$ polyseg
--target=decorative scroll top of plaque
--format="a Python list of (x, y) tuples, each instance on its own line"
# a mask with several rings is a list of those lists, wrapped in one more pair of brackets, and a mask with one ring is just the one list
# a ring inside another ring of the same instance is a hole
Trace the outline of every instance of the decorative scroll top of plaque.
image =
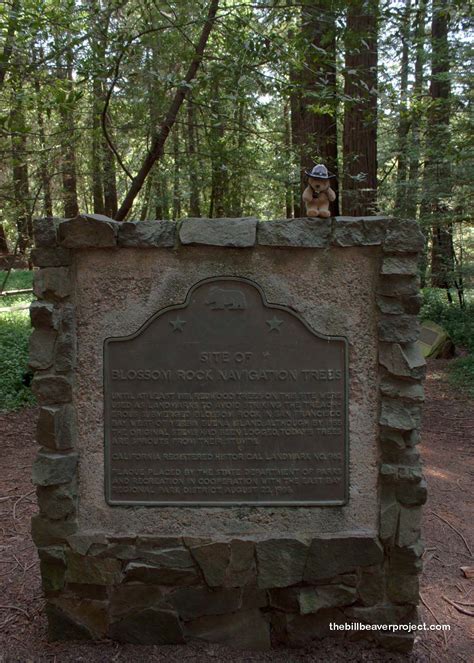
[(314, 332), (299, 316), (286, 307), (267, 303), (258, 284), (243, 278), (219, 277), (199, 282), (192, 287), (185, 302), (156, 312), (133, 336), (106, 339), (104, 346), (105, 446), (105, 472), (106, 500), (112, 505), (305, 505), (341, 505), (347, 501), (348, 479), (347, 442), (347, 341), (341, 337), (326, 337)]

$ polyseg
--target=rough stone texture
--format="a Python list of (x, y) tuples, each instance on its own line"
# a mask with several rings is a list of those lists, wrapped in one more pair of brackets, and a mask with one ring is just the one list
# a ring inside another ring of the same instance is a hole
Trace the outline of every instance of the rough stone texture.
[(64, 376), (46, 375), (38, 374), (33, 378), (32, 385), (32, 389), (40, 405), (51, 405), (67, 403), (71, 401), (72, 397), (72, 386), (70, 380)]
[(406, 485), (397, 487), (396, 494), (398, 501), (405, 506), (413, 506), (426, 504), (427, 496), (427, 485), (424, 479), (418, 484), (406, 486)]
[(422, 355), (418, 343), (409, 343), (402, 346), (397, 343), (392, 344), (388, 343), (382, 343), (379, 348), (379, 361), (389, 372), (396, 376), (409, 377), (416, 379), (423, 379), (426, 368), (426, 362)]
[(279, 614), (277, 613), (272, 615), (272, 624), (274, 636), (277, 642), (292, 647), (303, 647), (313, 640), (323, 638), (328, 636), (335, 637), (340, 636), (339, 632), (330, 630), (330, 623), (336, 623), (341, 624), (348, 620), (344, 618), (344, 613), (337, 608), (321, 609), (315, 614), (302, 615), (286, 614)]
[(62, 307), (61, 314), (61, 318), (58, 336), (55, 349), (55, 353), (54, 368), (57, 373), (66, 373), (70, 371), (74, 368), (76, 359), (76, 337), (74, 307), (69, 304), (67, 304)]
[(389, 225), (384, 245), (384, 250), (390, 253), (408, 253), (420, 252), (424, 249), (425, 239), (416, 221), (410, 220), (392, 220)]
[(192, 563), (180, 563), (176, 550), (170, 555), (170, 559), (167, 565), (158, 563), (154, 564), (140, 561), (133, 561), (127, 564), (125, 571), (127, 581), (138, 581), (152, 584), (167, 585), (189, 585), (198, 584), (200, 580), (197, 570)]
[(32, 333), (29, 340), (29, 366), (34, 369), (47, 369), (53, 365), (55, 345), (57, 335), (54, 330), (44, 329), (35, 329)]
[(342, 585), (328, 585), (326, 586), (320, 586), (313, 588), (306, 587), (300, 590), (298, 597), (298, 601), (301, 615), (315, 613), (324, 608), (328, 608), (349, 605), (357, 600), (357, 593), (355, 588)]
[(211, 590), (206, 587), (186, 587), (173, 592), (167, 596), (167, 600), (171, 603), (183, 620), (188, 621), (207, 615), (218, 615), (237, 611), (241, 606), (242, 593), (238, 588)]
[(31, 255), (31, 259), (34, 265), (40, 267), (49, 267), (68, 266), (71, 262), (71, 253), (68, 249), (55, 247), (44, 247), (42, 248), (37, 248), (32, 250)]
[(109, 632), (109, 638), (122, 642), (149, 645), (155, 644), (164, 645), (183, 644), (184, 640), (180, 623), (177, 614), (170, 610), (162, 609), (148, 608), (137, 612), (117, 622), (111, 624)]
[(397, 535), (397, 545), (400, 547), (406, 547), (417, 543), (420, 537), (421, 523), (421, 509), (418, 507), (406, 507), (402, 506), (400, 510), (399, 527)]
[(207, 584), (211, 587), (240, 587), (256, 580), (256, 571), (254, 553), (254, 544), (250, 541), (233, 540), (229, 543), (210, 543), (194, 546), (192, 540), (188, 544), (192, 554), (203, 574)]
[(40, 515), (32, 516), (31, 527), (32, 538), (37, 547), (53, 546), (59, 543), (63, 543), (67, 537), (77, 531), (77, 521), (73, 518), (58, 520), (50, 520)]
[(41, 515), (45, 516), (53, 520), (58, 519), (62, 519), (74, 513), (76, 509), (77, 495), (77, 488), (74, 482), (58, 486), (38, 487), (37, 492), (38, 504)]
[(36, 440), (39, 445), (55, 450), (62, 451), (74, 448), (76, 427), (75, 418), (75, 409), (69, 404), (61, 406), (45, 406), (40, 409), (37, 425)]
[[(108, 625), (107, 606), (106, 602), (87, 599), (78, 599), (75, 597), (66, 595), (50, 599), (47, 610), (49, 627), (48, 634), (50, 640), (55, 640), (70, 639), (71, 636), (65, 637), (64, 628), (68, 633), (70, 628), (74, 632), (83, 633), (85, 639), (96, 639), (105, 637)], [(74, 639), (83, 639), (80, 637)], [(50, 610), (54, 610), (53, 614)]]
[(36, 247), (55, 247), (57, 240), (57, 226), (62, 219), (54, 217), (46, 217), (42, 218), (37, 218), (33, 220), (33, 233)]
[(249, 610), (232, 613), (228, 615), (208, 616), (191, 621), (185, 627), (185, 634), (189, 637), (224, 644), (239, 649), (264, 650), (270, 648), (270, 634), (269, 625), (259, 610)]
[(388, 217), (367, 217), (363, 218), (345, 217), (335, 217), (334, 234), (334, 243), (339, 246), (343, 247), (358, 246), (366, 246), (379, 245), (383, 242), (388, 224), (390, 220)]
[(195, 218), (187, 218), (182, 221), (179, 230), (179, 237), (182, 244), (197, 244), (215, 246), (232, 247), (241, 248), (255, 246), (256, 238), (257, 219), (249, 217), (232, 219), (226, 218), (209, 219)]
[(125, 583), (112, 588), (110, 603), (110, 613), (113, 619), (115, 620), (130, 613), (135, 613), (147, 608), (156, 608), (164, 604), (166, 594), (163, 589), (157, 586), (140, 583)]
[(66, 555), (67, 566), (66, 575), (66, 582), (99, 585), (112, 585), (120, 582), (121, 578), (121, 564), (118, 560), (112, 559), (104, 559), (96, 557), (84, 556), (69, 550)]
[(394, 576), (389, 576), (387, 580), (387, 597), (396, 604), (410, 604), (417, 605), (419, 598), (419, 580), (417, 575), (398, 575)]
[(309, 218), (301, 218), (297, 219), (285, 219), (273, 221), (259, 221), (257, 239), (260, 245), (279, 247), (295, 247), (318, 248), (328, 247), (331, 235), (331, 219)]
[(65, 569), (66, 567), (64, 549), (61, 547), (50, 547), (48, 548), (39, 548), (38, 553), (39, 557), (43, 591), (46, 593), (55, 592), (64, 588), (64, 581)]
[(257, 542), (256, 548), (258, 571), (258, 587), (265, 588), (284, 587), (296, 584), (302, 581), (308, 552), (308, 546), (306, 542), (300, 541), (293, 539), (270, 539), (265, 541)]
[(57, 329), (59, 322), (59, 316), (54, 306), (54, 304), (43, 301), (33, 301), (30, 306), (30, 317), (32, 326), (37, 329)]
[(52, 452), (47, 450), (43, 450), (38, 453), (33, 466), (33, 484), (40, 486), (45, 486), (58, 485), (68, 483), (74, 478), (75, 474), (78, 457), (76, 453), (61, 454)]
[(423, 386), (417, 382), (412, 382), (395, 378), (396, 377), (386, 376), (382, 379), (380, 386), (380, 390), (383, 395), (395, 398), (399, 398), (420, 403), (424, 401), (424, 393)]
[(90, 215), (80, 215), (74, 218), (63, 221), (59, 224), (58, 231), (59, 241), (62, 247), (79, 249), (80, 248), (97, 247), (106, 248), (115, 247), (117, 243), (117, 235), (120, 224), (105, 216), (92, 214)]
[(381, 563), (383, 559), (383, 551), (379, 542), (374, 538), (361, 535), (350, 535), (343, 537), (322, 537), (313, 540), (310, 547), (303, 580), (310, 582), (326, 578), (330, 578), (339, 574), (349, 572), (359, 566), (371, 566)]
[(392, 342), (399, 343), (412, 342), (417, 340), (419, 336), (419, 324), (416, 316), (404, 315), (398, 315), (396, 316), (380, 316), (378, 327), (380, 340), (386, 342)]
[(171, 247), (175, 246), (177, 225), (176, 222), (164, 220), (157, 220), (155, 221), (147, 221), (129, 222), (121, 223), (118, 232), (118, 245), (122, 247), (134, 247), (138, 248), (157, 247)]
[(414, 405), (403, 403), (396, 399), (384, 397), (382, 400), (382, 405), (379, 423), (383, 426), (398, 430), (404, 431), (419, 428), (421, 421), (421, 407), (418, 405)]
[(383, 260), (381, 273), (385, 275), (416, 275), (418, 272), (418, 254), (412, 254), (414, 255), (394, 256), (386, 255)]
[(64, 267), (48, 267), (40, 270), (34, 274), (33, 289), (35, 296), (41, 299), (46, 299), (52, 301), (62, 301), (70, 295), (71, 289), (71, 282), (68, 268)]

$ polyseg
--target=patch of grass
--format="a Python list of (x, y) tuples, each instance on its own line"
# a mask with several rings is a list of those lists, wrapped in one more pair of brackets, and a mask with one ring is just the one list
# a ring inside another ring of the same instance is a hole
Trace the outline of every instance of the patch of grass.
[[(0, 411), (7, 411), (14, 410), (26, 405), (34, 404), (35, 400), (30, 387), (23, 383), (24, 376), (28, 371), (28, 346), (31, 329), (28, 309), (24, 310), (0, 313)], [(25, 270), (13, 270), (10, 275), (6, 288), (9, 290), (31, 288), (33, 273)], [(26, 294), (12, 297), (0, 297), (0, 308), (29, 304), (34, 297), (30, 292)], [(3, 283), (5, 273), (0, 271), (0, 284)]]
[(450, 381), (453, 386), (460, 388), (468, 393), (470, 397), (474, 398), (474, 353), (467, 356), (457, 359), (451, 364), (449, 378)]
[(425, 288), (423, 291), (423, 302), (420, 314), (421, 320), (432, 320), (445, 328), (454, 344), (466, 348), (472, 353), (474, 353), (474, 293), (470, 292), (466, 294), (466, 307), (461, 309), (457, 300), (451, 304), (447, 301), (446, 293), (443, 289)]

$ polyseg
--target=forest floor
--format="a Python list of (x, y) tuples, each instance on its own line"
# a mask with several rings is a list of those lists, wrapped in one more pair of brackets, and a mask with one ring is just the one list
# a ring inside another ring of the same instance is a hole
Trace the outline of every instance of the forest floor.
[[(450, 386), (447, 376), (447, 361), (434, 360), (429, 363), (421, 450), (429, 491), (429, 500), (424, 509), (423, 535), (426, 548), (421, 588), (420, 620), (428, 624), (450, 624), (450, 632), (420, 631), (412, 655), (391, 654), (373, 646), (345, 639), (318, 641), (301, 650), (277, 649), (270, 652), (244, 652), (204, 643), (173, 647), (122, 645), (108, 641), (96, 644), (88, 642), (47, 643), (37, 555), (29, 534), (31, 515), (36, 511), (34, 491), (30, 479), (30, 468), (36, 451), (34, 439), (35, 407), (0, 415), (0, 429), (3, 433), (1, 457), (0, 492), (0, 663), (63, 662), (163, 662), (170, 663), (186, 661), (204, 663), (260, 662), (289, 663), (306, 661), (437, 662), (471, 662), (474, 654), (474, 579), (465, 579), (460, 567), (473, 565), (474, 536), (473, 499), (474, 462), (473, 457), (474, 402)], [(454, 601), (465, 613), (454, 607), (450, 601)]]

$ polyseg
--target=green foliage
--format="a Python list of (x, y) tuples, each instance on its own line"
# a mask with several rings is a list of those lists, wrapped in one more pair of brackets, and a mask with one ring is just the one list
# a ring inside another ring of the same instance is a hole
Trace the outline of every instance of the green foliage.
[[(22, 406), (34, 404), (35, 400), (30, 388), (23, 383), (23, 379), (28, 370), (28, 343), (31, 332), (31, 328), (28, 310), (0, 313), (0, 411), (8, 411), (17, 409)], [(7, 285), (7, 289), (21, 289), (31, 287), (32, 279), (32, 272), (16, 270), (12, 272)], [(14, 297), (2, 297), (0, 300), (2, 308), (28, 303), (32, 298), (31, 294)], [(0, 271), (0, 283), (4, 280), (5, 273)]]
[(448, 301), (444, 290), (432, 288), (425, 288), (423, 291), (423, 304), (420, 313), (421, 320), (431, 320), (441, 325), (447, 331), (455, 346), (467, 348), (470, 352), (474, 352), (474, 298), (471, 292), (471, 296), (466, 298), (466, 304), (463, 310), (455, 300), (451, 305)]

